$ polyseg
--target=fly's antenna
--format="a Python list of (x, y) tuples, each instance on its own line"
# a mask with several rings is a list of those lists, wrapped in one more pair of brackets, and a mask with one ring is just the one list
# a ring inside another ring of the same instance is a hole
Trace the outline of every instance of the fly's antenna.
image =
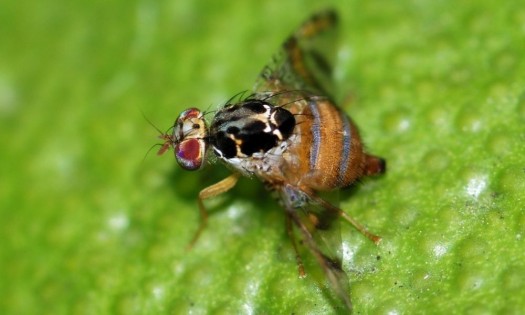
[[(157, 143), (157, 144), (152, 145), (147, 151), (144, 156), (142, 160), (142, 162), (143, 164), (149, 154), (155, 147), (160, 146), (164, 146), (164, 144)], [(161, 149), (162, 151), (162, 147), (159, 151), (159, 153)]]
[(171, 129), (173, 129), (173, 126), (170, 127), (164, 132), (157, 127), (150, 119), (148, 119), (144, 112), (141, 109), (140, 111), (143, 117), (148, 123), (150, 125), (159, 133), (159, 138), (165, 141), (162, 143), (157, 143), (151, 146), (146, 153), (142, 161), (143, 163), (149, 154), (155, 147), (159, 146), (161, 147), (158, 152), (157, 155), (162, 155), (169, 147), (173, 145), (174, 141), (172, 136), (169, 135)]
[(154, 124), (150, 121), (142, 110), (140, 110), (141, 113), (144, 119), (160, 134), (158, 135), (163, 135), (167, 133), (169, 130), (169, 129), (164, 133)]
[(174, 126), (170, 126), (165, 132), (162, 131), (146, 117), (146, 115), (141, 111), (142, 114), (144, 118), (159, 134), (159, 138), (160, 138), (166, 141), (169, 140), (173, 140), (171, 136), (169, 136), (170, 131), (174, 128)]

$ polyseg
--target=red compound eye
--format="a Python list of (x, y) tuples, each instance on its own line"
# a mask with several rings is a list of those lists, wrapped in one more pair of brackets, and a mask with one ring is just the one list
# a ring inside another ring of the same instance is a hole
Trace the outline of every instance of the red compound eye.
[(190, 138), (183, 141), (176, 145), (175, 150), (176, 159), (181, 167), (187, 170), (196, 170), (200, 168), (203, 164), (205, 149), (205, 142), (201, 139), (194, 139)]

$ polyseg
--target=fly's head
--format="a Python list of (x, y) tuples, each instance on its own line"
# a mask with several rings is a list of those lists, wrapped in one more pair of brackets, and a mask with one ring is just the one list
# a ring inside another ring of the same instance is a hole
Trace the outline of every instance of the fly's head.
[(202, 112), (196, 108), (188, 108), (179, 115), (171, 129), (173, 133), (164, 133), (159, 137), (165, 141), (159, 150), (157, 155), (161, 155), (171, 147), (173, 147), (175, 156), (177, 161), (182, 168), (186, 170), (195, 170), (199, 169), (204, 165), (207, 147), (208, 128)]

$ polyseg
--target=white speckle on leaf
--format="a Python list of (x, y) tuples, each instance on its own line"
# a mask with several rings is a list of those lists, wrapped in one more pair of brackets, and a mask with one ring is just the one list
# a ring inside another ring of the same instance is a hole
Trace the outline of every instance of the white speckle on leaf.
[(348, 242), (343, 241), (342, 244), (342, 258), (344, 262), (347, 262), (352, 260), (354, 256), (355, 252), (349, 245)]
[(260, 286), (259, 283), (255, 280), (253, 281), (249, 281), (244, 292), (246, 296), (246, 301), (247, 302), (243, 303), (244, 314), (254, 314), (254, 306), (253, 308), (254, 303), (253, 300), (257, 298)]
[(232, 205), (227, 209), (226, 214), (229, 219), (235, 220), (242, 216), (246, 211), (246, 207), (244, 204), (244, 206), (240, 203), (232, 203)]
[(108, 220), (108, 224), (111, 229), (115, 231), (120, 231), (126, 229), (129, 225), (129, 219), (128, 217), (125, 213), (121, 212), (111, 216)]
[(475, 177), (470, 179), (466, 187), (466, 193), (470, 196), (474, 198), (477, 198), (485, 189), (487, 185), (486, 177), (485, 176), (481, 176), (479, 177)]
[(410, 120), (406, 119), (402, 119), (399, 123), (399, 130), (402, 131), (408, 130), (410, 126)]
[(154, 286), (152, 290), (152, 293), (155, 299), (159, 300), (160, 299), (164, 296), (164, 288), (161, 286), (157, 286), (159, 285), (155, 286)]
[(243, 308), (245, 312), (245, 314), (249, 314), (250, 315), (254, 313), (253, 307), (252, 305), (248, 303), (244, 303), (243, 306)]
[(443, 245), (439, 244), (440, 245), (436, 245), (433, 249), (433, 252), (436, 257), (440, 257), (444, 255), (447, 251), (447, 247)]

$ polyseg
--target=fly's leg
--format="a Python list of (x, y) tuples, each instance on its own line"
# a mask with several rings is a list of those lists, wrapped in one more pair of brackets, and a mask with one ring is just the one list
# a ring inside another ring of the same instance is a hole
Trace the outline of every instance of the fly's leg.
[(339, 211), (339, 215), (353, 226), (362, 234), (376, 244), (376, 245), (380, 243), (381, 239), (381, 237), (371, 233), (362, 225), (352, 217), (340, 209), (338, 209)]
[(238, 180), (241, 174), (234, 173), (226, 178), (212, 185), (201, 190), (198, 197), (198, 204), (201, 218), (199, 226), (191, 241), (188, 245), (188, 249), (191, 249), (198, 239), (201, 233), (207, 225), (208, 213), (204, 205), (204, 200), (217, 196), (229, 190), (234, 187)]
[(336, 259), (326, 256), (321, 250), (316, 243), (313, 236), (306, 225), (300, 219), (295, 209), (287, 205), (286, 209), (289, 220), (294, 223), (303, 235), (303, 240), (309, 248), (315, 258), (323, 270), (336, 293), (338, 294), (349, 312), (351, 312), (352, 306), (347, 290), (348, 282), (346, 275), (342, 269), (341, 262)]
[(302, 259), (299, 253), (292, 224), (291, 219), (289, 215), (286, 215), (286, 228), (288, 235), (293, 247), (295, 255), (296, 255), (296, 261), (298, 268), (299, 277), (303, 279), (306, 275), (304, 268), (304, 263), (303, 265)]
[(311, 198), (325, 208), (337, 214), (351, 224), (358, 231), (377, 245), (381, 241), (381, 237), (374, 234), (370, 232), (362, 225), (357, 221), (349, 215), (339, 208), (334, 206), (328, 202), (314, 194), (310, 194)]

